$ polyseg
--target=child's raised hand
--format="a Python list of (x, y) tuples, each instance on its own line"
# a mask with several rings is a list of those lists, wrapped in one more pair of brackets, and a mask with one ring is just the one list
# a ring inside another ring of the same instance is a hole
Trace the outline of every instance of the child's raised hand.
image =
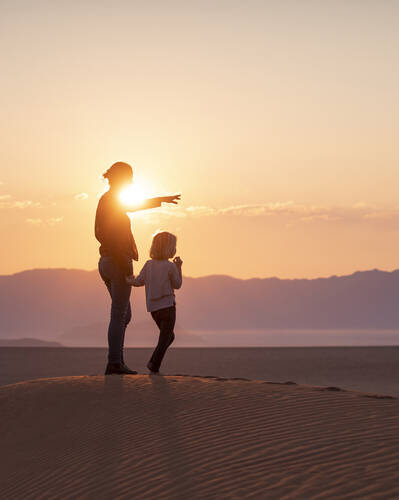
[(174, 262), (176, 266), (181, 267), (183, 263), (183, 262), (179, 256), (178, 256), (174, 258), (173, 261)]

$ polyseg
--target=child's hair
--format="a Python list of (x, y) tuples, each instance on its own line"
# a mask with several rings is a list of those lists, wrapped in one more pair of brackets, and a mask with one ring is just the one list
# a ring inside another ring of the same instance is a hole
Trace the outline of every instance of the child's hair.
[(153, 237), (152, 244), (150, 250), (150, 258), (157, 260), (167, 260), (172, 257), (173, 257), (176, 251), (176, 246), (177, 240), (176, 236), (168, 232), (165, 231), (156, 233)]

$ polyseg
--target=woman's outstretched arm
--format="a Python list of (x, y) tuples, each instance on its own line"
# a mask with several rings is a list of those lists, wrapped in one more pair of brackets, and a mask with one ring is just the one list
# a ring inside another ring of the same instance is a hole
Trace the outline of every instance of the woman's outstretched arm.
[(181, 197), (179, 193), (178, 195), (167, 196), (161, 197), (151, 198), (139, 203), (131, 205), (126, 206), (126, 211), (131, 212), (159, 207), (164, 203), (168, 203), (177, 204)]

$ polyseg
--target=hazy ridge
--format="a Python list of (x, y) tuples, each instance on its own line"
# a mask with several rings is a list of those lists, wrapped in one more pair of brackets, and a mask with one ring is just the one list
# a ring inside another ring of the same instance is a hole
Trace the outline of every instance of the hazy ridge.
[[(349, 329), (399, 330), (399, 271), (389, 272), (374, 270), (355, 273), (347, 276), (312, 279), (297, 279), (291, 280), (274, 278), (241, 280), (227, 276), (212, 276), (197, 278), (184, 277), (184, 286), (177, 292), (178, 310), (178, 329), (186, 345), (202, 344), (201, 337), (195, 337), (195, 332), (211, 331), (225, 334), (229, 331), (296, 330), (342, 330)], [(38, 337), (45, 339), (57, 340), (68, 345), (96, 345), (95, 339), (100, 339), (104, 345), (104, 330), (109, 316), (109, 299), (104, 286), (96, 271), (57, 269), (37, 269), (0, 277), (0, 309), (1, 319), (0, 338)], [(135, 342), (139, 345), (148, 345), (148, 332), (155, 332), (150, 318), (145, 310), (143, 289), (134, 289), (132, 295), (134, 308)]]

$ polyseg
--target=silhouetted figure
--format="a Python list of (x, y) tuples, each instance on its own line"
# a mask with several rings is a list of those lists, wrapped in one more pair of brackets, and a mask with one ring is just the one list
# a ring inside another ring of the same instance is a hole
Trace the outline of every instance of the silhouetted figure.
[(175, 338), (174, 331), (176, 316), (176, 307), (174, 290), (180, 288), (182, 284), (182, 260), (178, 256), (171, 262), (168, 260), (176, 254), (176, 236), (167, 232), (160, 232), (154, 236), (150, 252), (151, 259), (146, 262), (138, 277), (131, 276), (126, 278), (127, 283), (137, 287), (145, 285), (146, 299), (147, 310), (150, 312), (160, 331), (158, 343), (147, 366), (152, 373), (158, 373), (162, 361), (167, 349), (171, 344)]
[(132, 260), (138, 260), (138, 253), (135, 241), (132, 234), (130, 220), (126, 212), (135, 211), (158, 207), (164, 202), (177, 204), (181, 195), (153, 198), (132, 206), (123, 205), (119, 198), (121, 190), (133, 182), (133, 170), (129, 164), (122, 162), (116, 162), (102, 176), (108, 180), (110, 189), (100, 198), (97, 209), (95, 223), (95, 235), (100, 244), (99, 272), (111, 296), (111, 314), (108, 332), (108, 363), (104, 374), (137, 374), (125, 365), (123, 355), (124, 340), (126, 328), (131, 319), (131, 313), (130, 298), (131, 288), (126, 282), (126, 276), (133, 274)]

